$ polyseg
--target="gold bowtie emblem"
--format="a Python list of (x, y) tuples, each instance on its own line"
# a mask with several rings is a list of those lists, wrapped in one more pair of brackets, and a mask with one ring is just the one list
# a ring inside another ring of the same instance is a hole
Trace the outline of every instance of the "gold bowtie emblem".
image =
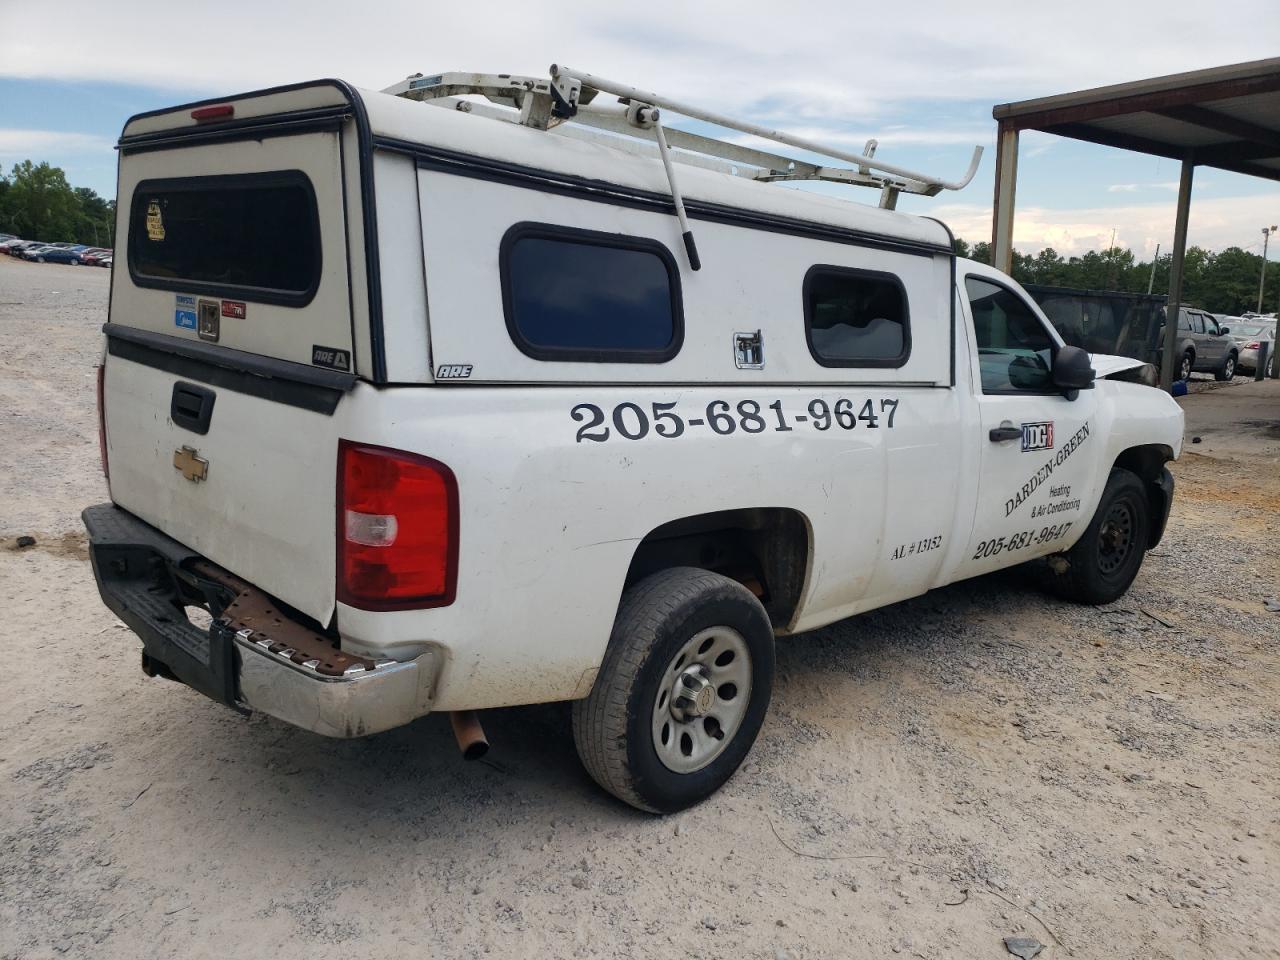
[(200, 458), (196, 449), (188, 446), (184, 446), (174, 452), (173, 467), (180, 471), (185, 479), (197, 483), (206, 479), (208, 470), (208, 460)]

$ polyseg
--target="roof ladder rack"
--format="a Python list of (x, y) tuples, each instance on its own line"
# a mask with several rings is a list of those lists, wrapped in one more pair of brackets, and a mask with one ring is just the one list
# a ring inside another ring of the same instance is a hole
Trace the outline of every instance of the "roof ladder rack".
[[(767, 182), (815, 180), (878, 188), (881, 208), (893, 209), (900, 193), (934, 196), (945, 190), (961, 190), (971, 182), (978, 168), (984, 149), (976, 145), (964, 176), (953, 182), (876, 159), (877, 140), (869, 140), (861, 153), (851, 152), (717, 113), (667, 97), (553, 63), (547, 79), (513, 75), (452, 72), (430, 76), (416, 75), (385, 89), (386, 93), (509, 121), (650, 156), (655, 149), (665, 168), (692, 269), (700, 267), (675, 174), (674, 161)], [(818, 163), (665, 126), (660, 115), (663, 110), (809, 153), (855, 165), (851, 168)], [(595, 101), (602, 92), (618, 97), (618, 104), (604, 105)], [(497, 107), (460, 98), (481, 95)]]

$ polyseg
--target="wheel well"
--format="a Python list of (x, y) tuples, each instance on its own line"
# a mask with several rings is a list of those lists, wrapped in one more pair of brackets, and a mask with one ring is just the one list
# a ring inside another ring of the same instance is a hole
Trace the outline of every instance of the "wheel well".
[(804, 586), (810, 552), (810, 526), (803, 514), (790, 508), (748, 508), (695, 515), (668, 522), (650, 532), (637, 547), (625, 580), (627, 586), (650, 574), (674, 566), (691, 566), (711, 570), (744, 584), (760, 598), (775, 628), (785, 628), (792, 620)]
[(1116, 459), (1113, 467), (1127, 470), (1137, 475), (1143, 483), (1151, 508), (1150, 513), (1149, 548), (1154, 548), (1162, 538), (1169, 505), (1166, 501), (1168, 494), (1161, 482), (1166, 463), (1173, 459), (1173, 452), (1168, 446), (1157, 444), (1147, 444), (1126, 449)]

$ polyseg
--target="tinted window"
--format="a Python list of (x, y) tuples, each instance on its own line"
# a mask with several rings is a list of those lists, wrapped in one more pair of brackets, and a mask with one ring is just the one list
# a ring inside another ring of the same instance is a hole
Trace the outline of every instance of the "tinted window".
[(983, 391), (987, 393), (1005, 393), (1015, 391), (1052, 391), (1050, 374), (1055, 343), (1025, 300), (1006, 288), (981, 278), (968, 277), (966, 283), (975, 329)]
[(309, 181), (299, 170), (274, 173), (149, 181), (138, 184), (132, 199), (129, 242), (129, 264), (134, 281), (140, 286), (231, 294), (254, 300), (300, 305), (310, 300), (319, 281), (321, 257), (316, 201)]
[(512, 339), (523, 352), (537, 359), (609, 362), (663, 362), (678, 353), (683, 334), (678, 274), (671, 253), (656, 240), (530, 224), (518, 224), (504, 236), (500, 258), (506, 322)]
[(910, 346), (907, 299), (901, 282), (890, 274), (824, 266), (810, 268), (804, 282), (805, 316), (809, 348), (815, 360), (823, 366), (900, 366), (907, 361)]

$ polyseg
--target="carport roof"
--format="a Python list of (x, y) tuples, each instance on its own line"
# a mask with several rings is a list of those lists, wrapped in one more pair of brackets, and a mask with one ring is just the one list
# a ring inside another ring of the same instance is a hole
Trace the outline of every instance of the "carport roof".
[(1037, 130), (1077, 139), (1280, 181), (1280, 57), (1190, 72), (996, 106), (992, 114), (1003, 130)]

